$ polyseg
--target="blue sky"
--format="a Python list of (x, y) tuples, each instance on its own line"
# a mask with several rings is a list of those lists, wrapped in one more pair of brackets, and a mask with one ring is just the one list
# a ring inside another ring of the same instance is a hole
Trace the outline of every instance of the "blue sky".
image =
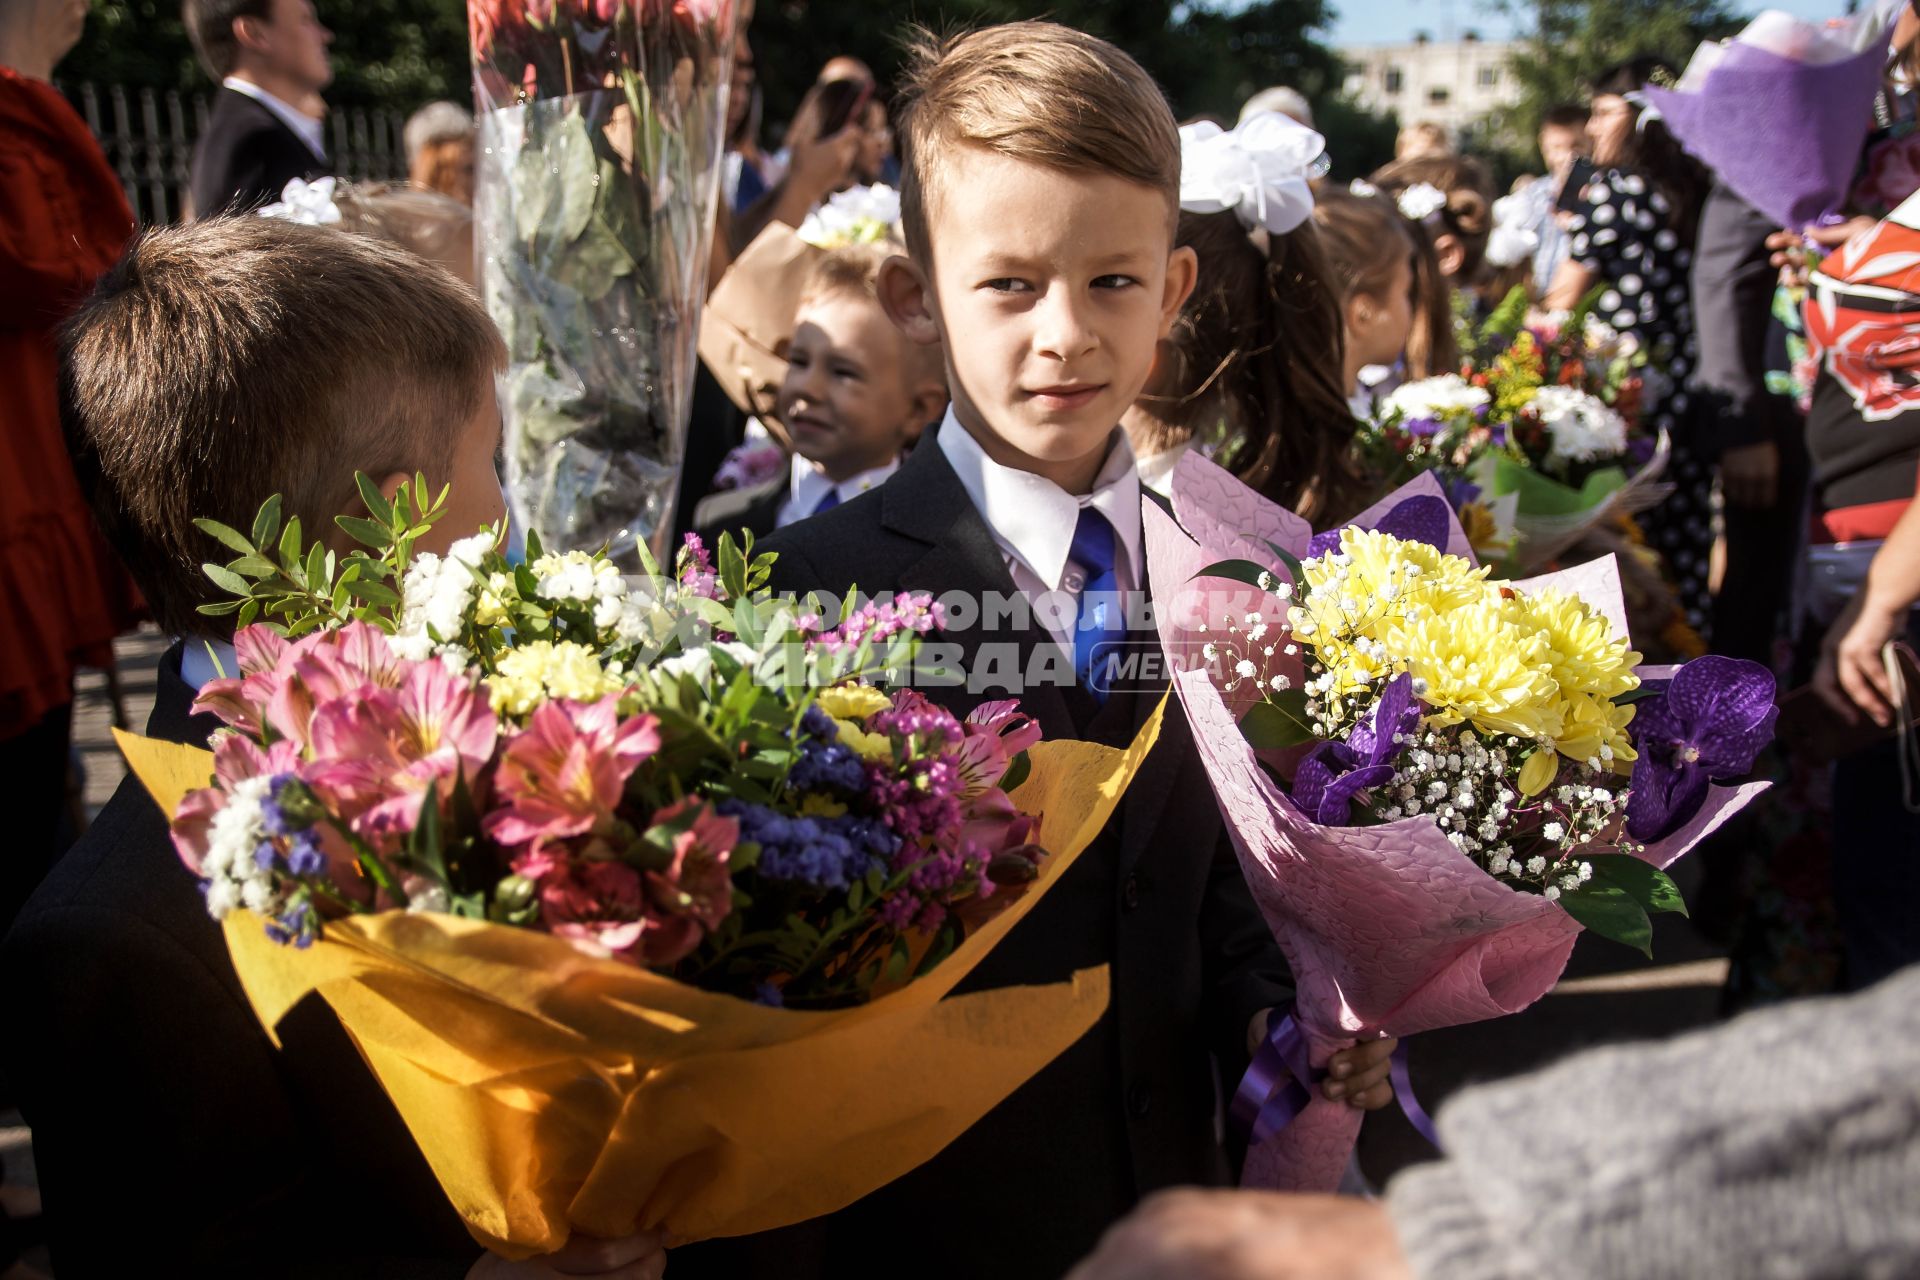
[[(1450, 22), (1454, 34), (1472, 28), (1488, 39), (1504, 38), (1512, 33), (1512, 20), (1479, 0), (1331, 0), (1338, 16), (1332, 28), (1332, 44), (1387, 43), (1410, 39), (1416, 31), (1425, 30), (1439, 40)], [(1810, 19), (1838, 16), (1846, 11), (1845, 0), (1766, 0), (1744, 6), (1750, 13), (1765, 8), (1779, 8)]]

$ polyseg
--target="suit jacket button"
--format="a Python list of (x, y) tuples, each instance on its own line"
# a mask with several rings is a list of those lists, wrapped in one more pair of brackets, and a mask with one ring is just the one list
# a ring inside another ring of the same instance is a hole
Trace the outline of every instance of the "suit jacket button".
[(1127, 1104), (1130, 1114), (1137, 1119), (1144, 1118), (1149, 1114), (1151, 1107), (1151, 1091), (1143, 1081), (1135, 1081), (1128, 1089)]
[(1122, 904), (1124, 909), (1130, 912), (1136, 909), (1139, 905), (1141, 897), (1141, 887), (1138, 875), (1130, 873), (1125, 879), (1122, 889)]

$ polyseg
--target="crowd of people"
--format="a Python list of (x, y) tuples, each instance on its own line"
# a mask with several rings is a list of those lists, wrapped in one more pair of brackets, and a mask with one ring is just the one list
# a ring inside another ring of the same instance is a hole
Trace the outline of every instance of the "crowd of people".
[[(186, 0), (185, 24), (218, 95), (192, 164), (191, 223), (141, 231), (96, 141), (50, 81), (86, 15), (68, 0), (0, 0), (0, 277), (12, 306), (0, 336), (0, 758), (14, 835), (0, 872), (10, 1022), (0, 1087), (31, 1123), (59, 1275), (126, 1274), (168, 1251), (198, 1273), (521, 1276), (1008, 1275), (1043, 1277), (1890, 1276), (1920, 1273), (1920, 1023), (1920, 841), (1902, 653), (1920, 597), (1920, 405), (1895, 354), (1871, 400), (1805, 344), (1800, 307), (1818, 256), (1899, 224), (1883, 152), (1914, 147), (1920, 8), (1900, 7), (1862, 171), (1877, 176), (1829, 226), (1780, 228), (1680, 146), (1644, 96), (1677, 73), (1650, 56), (1591, 70), (1588, 95), (1542, 114), (1534, 170), (1496, 190), (1492, 166), (1434, 125), (1409, 124), (1390, 165), (1335, 179), (1306, 98), (1282, 86), (1253, 95), (1235, 117), (1177, 121), (1160, 88), (1121, 49), (1049, 23), (1017, 23), (917, 45), (891, 84), (851, 56), (825, 64), (774, 147), (746, 27), (735, 50), (709, 285), (714, 311), (760, 363), (707, 357), (694, 393), (674, 534), (748, 531), (779, 557), (776, 589), (1145, 590), (1141, 511), (1195, 452), (1320, 529), (1361, 513), (1389, 487), (1355, 449), (1356, 432), (1397, 385), (1457, 370), (1477, 325), (1521, 290), (1533, 315), (1589, 310), (1646, 355), (1642, 418), (1670, 444), (1659, 502), (1598, 537), (1644, 543), (1666, 604), (1635, 608), (1636, 646), (1664, 661), (1717, 652), (1774, 666), (1799, 727), (1761, 770), (1781, 785), (1711, 863), (1736, 949), (1728, 1008), (1814, 995), (1663, 1046), (1614, 1048), (1458, 1097), (1440, 1117), (1447, 1157), (1399, 1177), (1381, 1200), (1162, 1188), (1230, 1186), (1239, 1151), (1214, 1118), (1291, 989), (1285, 963), (1254, 910), (1182, 721), (1163, 730), (1148, 798), (1115, 819), (1084, 874), (972, 980), (1012, 986), (1112, 963), (1117, 1012), (929, 1164), (838, 1214), (774, 1232), (682, 1248), (649, 1232), (516, 1262), (477, 1249), (333, 1017), (315, 1001), (266, 1039), (150, 800), (130, 782), (89, 826), (73, 802), (73, 679), (143, 619), (181, 640), (162, 662), (153, 735), (205, 742), (203, 651), (232, 637), (206, 615), (204, 515), (243, 529), (271, 491), (316, 527), (356, 507), (354, 475), (453, 479), (461, 532), (499, 518), (499, 337), (474, 290), (475, 118), (454, 102), (428, 103), (405, 126), (408, 183), (336, 183), (323, 132), (331, 37), (311, 0)], [(1128, 742), (1149, 701), (1070, 685), (1044, 707), (1047, 736)], [(1368, 1111), (1389, 1103), (1389, 1040), (1336, 1054), (1325, 1095)], [(1252, 186), (1208, 178), (1222, 148), (1258, 158)], [(1071, 626), (1020, 643), (1077, 650)]]

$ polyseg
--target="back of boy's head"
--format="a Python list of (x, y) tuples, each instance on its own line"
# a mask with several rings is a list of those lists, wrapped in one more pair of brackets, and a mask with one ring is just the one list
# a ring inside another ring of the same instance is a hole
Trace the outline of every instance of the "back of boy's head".
[(197, 606), (220, 598), (199, 565), (229, 555), (192, 523), (207, 516), (245, 531), (266, 497), (279, 492), (310, 538), (326, 538), (354, 500), (356, 470), (375, 477), (421, 470), (444, 481), (462, 429), (482, 408), (505, 351), (479, 299), (449, 274), (394, 244), (342, 231), (256, 217), (216, 219), (149, 231), (136, 239), (64, 330), (61, 346), (63, 420), (78, 474), (102, 527), (137, 579), (160, 626), (176, 635), (222, 636), (222, 621), (196, 613)]
[(1110, 175), (1161, 191), (1167, 198), (1169, 243), (1177, 216), (1181, 154), (1175, 118), (1158, 86), (1136, 61), (1105, 40), (1054, 23), (1022, 20), (941, 40), (922, 30), (911, 43), (896, 108), (902, 145), (901, 217), (910, 254), (924, 265), (930, 262), (929, 218), (941, 198), (965, 198), (941, 186), (956, 149), (971, 146), (1070, 174)]
[[(897, 243), (860, 244), (837, 247), (819, 254), (809, 269), (801, 294), (800, 305), (803, 310), (812, 303), (838, 297), (858, 298), (880, 307), (878, 284), (881, 265), (898, 251)], [(898, 343), (901, 371), (915, 385), (933, 382), (944, 386), (945, 370), (940, 345), (922, 345), (888, 325), (889, 336)]]
[(1453, 235), (1462, 247), (1463, 259), (1458, 275), (1461, 282), (1474, 282), (1481, 272), (1492, 227), (1493, 186), (1486, 169), (1476, 158), (1454, 154), (1416, 156), (1394, 161), (1373, 174), (1372, 181), (1393, 196), (1420, 183), (1432, 186), (1443, 193), (1447, 203), (1438, 215), (1447, 233)]

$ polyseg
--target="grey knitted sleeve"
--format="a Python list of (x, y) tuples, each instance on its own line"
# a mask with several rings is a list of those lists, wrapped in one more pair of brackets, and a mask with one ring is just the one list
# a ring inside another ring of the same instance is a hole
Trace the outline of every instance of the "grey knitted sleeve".
[(1438, 1125), (1448, 1158), (1404, 1173), (1390, 1188), (1388, 1205), (1420, 1280), (1743, 1278), (1747, 1280), (1890, 1280), (1920, 1276), (1920, 965), (1856, 996), (1783, 1005), (1668, 1042), (1621, 1046), (1583, 1053), (1548, 1069), (1464, 1092), (1442, 1111)]

